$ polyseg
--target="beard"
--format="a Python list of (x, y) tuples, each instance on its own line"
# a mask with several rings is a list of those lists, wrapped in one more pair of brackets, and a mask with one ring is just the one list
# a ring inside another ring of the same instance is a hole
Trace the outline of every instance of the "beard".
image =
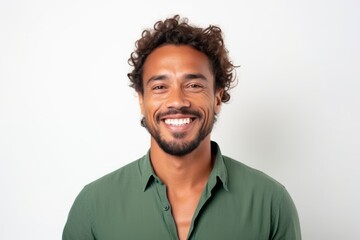
[[(160, 131), (148, 126), (145, 116), (141, 120), (141, 125), (147, 129), (150, 134), (155, 140), (162, 150), (168, 154), (175, 156), (181, 157), (190, 153), (197, 148), (204, 139), (211, 133), (213, 126), (216, 121), (216, 116), (217, 115), (213, 114), (211, 119), (209, 125), (203, 125), (193, 140), (189, 141), (182, 141), (180, 140), (186, 137), (186, 133), (173, 133), (172, 135), (175, 140), (171, 140), (167, 141), (161, 136)], [(196, 112), (184, 109), (179, 110), (172, 110), (166, 113), (160, 115), (156, 117), (157, 122), (161, 121), (160, 118), (170, 114), (174, 114), (178, 113), (185, 114), (190, 114), (194, 115), (198, 117), (198, 119), (203, 119), (201, 112)]]

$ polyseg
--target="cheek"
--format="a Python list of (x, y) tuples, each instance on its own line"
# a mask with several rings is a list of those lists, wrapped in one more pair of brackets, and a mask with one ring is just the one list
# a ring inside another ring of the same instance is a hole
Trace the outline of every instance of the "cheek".
[(209, 121), (211, 119), (213, 115), (217, 114), (216, 109), (217, 111), (217, 108), (212, 99), (208, 99), (207, 101), (202, 103), (202, 105), (199, 105), (199, 109), (203, 114), (206, 121)]
[(143, 114), (149, 118), (151, 118), (155, 116), (158, 111), (161, 107), (162, 102), (157, 100), (151, 99), (144, 99), (144, 110)]
[(219, 112), (220, 108), (218, 104), (217, 103), (217, 99), (213, 96), (209, 96), (208, 99), (207, 104), (207, 108), (211, 115), (212, 114), (217, 114)]

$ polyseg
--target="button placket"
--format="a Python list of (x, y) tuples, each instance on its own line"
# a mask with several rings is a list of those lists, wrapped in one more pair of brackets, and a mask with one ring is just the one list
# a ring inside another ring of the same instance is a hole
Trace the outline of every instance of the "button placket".
[(159, 179), (159, 182), (155, 184), (156, 186), (157, 194), (159, 199), (163, 217), (166, 225), (173, 240), (178, 240), (176, 225), (172, 215), (171, 208), (170, 204), (167, 197), (167, 189), (165, 184), (163, 184)]

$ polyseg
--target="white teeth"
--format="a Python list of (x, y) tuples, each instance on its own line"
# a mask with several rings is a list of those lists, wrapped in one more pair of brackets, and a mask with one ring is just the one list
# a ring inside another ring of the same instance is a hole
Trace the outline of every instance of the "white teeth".
[(180, 119), (165, 119), (165, 121), (164, 122), (169, 125), (176, 126), (181, 126), (187, 124), (188, 124), (192, 121), (191, 120), (190, 118), (184, 118)]

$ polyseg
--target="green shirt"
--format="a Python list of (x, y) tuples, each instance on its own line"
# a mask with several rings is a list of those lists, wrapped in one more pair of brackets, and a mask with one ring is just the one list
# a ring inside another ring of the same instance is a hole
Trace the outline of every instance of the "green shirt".
[[(299, 221), (296, 209), (290, 196), (283, 186), (265, 174), (230, 158), (222, 155), (217, 144), (212, 141), (212, 148), (217, 157), (212, 171), (194, 214), (188, 235), (188, 239), (205, 240), (233, 240), (237, 239), (250, 240), (280, 239), (285, 240), (296, 240), (301, 239)], [(148, 154), (143, 157), (85, 186), (76, 199), (70, 211), (63, 233), (62, 240), (171, 240), (178, 239), (176, 227), (166, 193), (166, 186), (154, 173)]]

